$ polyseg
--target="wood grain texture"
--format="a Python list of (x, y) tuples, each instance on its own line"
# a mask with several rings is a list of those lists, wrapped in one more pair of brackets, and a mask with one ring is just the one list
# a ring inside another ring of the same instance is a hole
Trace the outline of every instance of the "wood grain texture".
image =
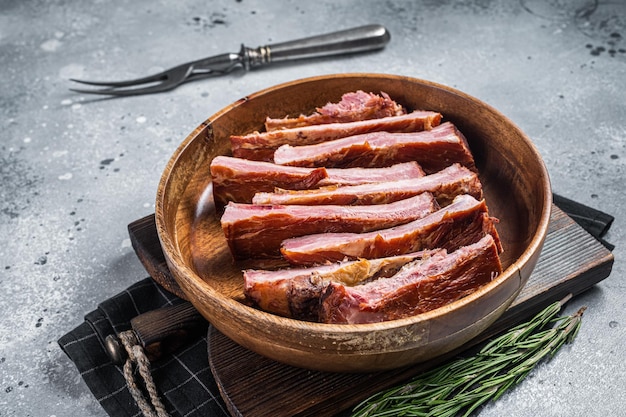
[(128, 230), (132, 246), (136, 254), (149, 275), (158, 283), (170, 292), (181, 298), (187, 300), (184, 293), (169, 271), (157, 234), (154, 213), (128, 224)]
[[(569, 294), (578, 295), (610, 275), (613, 263), (613, 255), (601, 244), (557, 207), (553, 205), (547, 237), (537, 265), (527, 284), (516, 299), (501, 317), (481, 335), (454, 351), (425, 363), (390, 371), (364, 374), (319, 372), (285, 365), (257, 354), (240, 346), (213, 328), (209, 332), (209, 362), (222, 394), (233, 416), (331, 416), (351, 407), (379, 390), (398, 384), (426, 370), (527, 319), (549, 304)], [(158, 244), (154, 216), (150, 215), (131, 223), (128, 228), (135, 249), (140, 260), (157, 282), (176, 293), (178, 285), (168, 270), (165, 258)]]

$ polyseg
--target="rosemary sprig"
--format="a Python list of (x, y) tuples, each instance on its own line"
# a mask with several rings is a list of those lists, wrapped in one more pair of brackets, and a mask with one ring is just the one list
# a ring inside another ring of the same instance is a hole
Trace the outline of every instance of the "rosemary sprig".
[(355, 407), (352, 417), (412, 416), (417, 417), (453, 417), (459, 415), (468, 416), (480, 406), (490, 400), (496, 400), (508, 389), (522, 381), (543, 358), (554, 356), (563, 344), (570, 342), (574, 339), (580, 327), (584, 307), (571, 316), (556, 317), (569, 297), (547, 307), (528, 322), (519, 325), (487, 343), (477, 354), (450, 362), (425, 373), (405, 384), (376, 394)]

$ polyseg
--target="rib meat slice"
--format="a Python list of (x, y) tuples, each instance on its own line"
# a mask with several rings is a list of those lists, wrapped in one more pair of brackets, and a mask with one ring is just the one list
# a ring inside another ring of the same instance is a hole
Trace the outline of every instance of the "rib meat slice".
[(346, 137), (322, 143), (304, 146), (284, 145), (278, 148), (274, 154), (274, 162), (283, 165), (310, 167), (320, 166), (341, 168), (358, 166), (365, 167), (380, 167), (402, 162), (415, 161), (428, 173), (436, 172), (454, 163), (459, 163), (475, 171), (474, 160), (465, 137), (452, 123), (446, 122), (430, 130), (405, 133), (375, 132)]
[(454, 164), (439, 172), (419, 178), (349, 186), (338, 186), (326, 187), (308, 190), (277, 190), (273, 193), (261, 192), (255, 194), (252, 200), (253, 204), (277, 204), (286, 205), (290, 204), (311, 205), (331, 204), (338, 205), (358, 205), (383, 204), (407, 198), (425, 192), (431, 192), (441, 206), (447, 206), (457, 195), (469, 194), (478, 199), (482, 199), (482, 186), (476, 173), (458, 164)]
[(282, 244), (281, 252), (287, 261), (294, 265), (311, 265), (348, 259), (364, 258), (369, 259), (384, 257), (413, 252), (425, 249), (441, 248), (451, 251), (475, 242), (487, 234), (492, 235), (500, 251), (502, 250), (495, 226), (497, 219), (490, 217), (484, 200), (479, 201), (468, 195), (460, 195), (450, 205), (420, 219), (391, 228), (362, 233), (333, 233), (317, 234), (286, 239)]
[(408, 132), (424, 130), (428, 130), (440, 123), (441, 117), (440, 113), (429, 111), (415, 111), (408, 114), (377, 119), (343, 123), (335, 123), (307, 126), (290, 129), (283, 129), (260, 133), (256, 132), (242, 136), (234, 135), (230, 137), (232, 152), (233, 156), (247, 159), (272, 161), (275, 149), (284, 144), (293, 145), (309, 145), (354, 135), (379, 131)]
[(321, 298), (320, 321), (327, 323), (371, 323), (408, 317), (438, 308), (470, 294), (489, 282), (502, 272), (497, 245), (491, 236), (487, 235), (477, 242), (460, 248), (449, 254), (438, 254), (406, 264), (395, 276), (352, 287), (331, 281)]
[(425, 216), (437, 210), (438, 206), (432, 194), (424, 193), (414, 197), (389, 204), (366, 206), (300, 206), (296, 205), (284, 206), (258, 205), (234, 203), (228, 203), (221, 219), (221, 224), (231, 251), (235, 259), (279, 257), (281, 241), (289, 238), (311, 234), (345, 232), (364, 232), (406, 223)]
[(310, 168), (294, 167), (278, 165), (268, 162), (254, 161), (226, 156), (217, 156), (211, 161), (210, 170), (212, 178), (214, 199), (217, 206), (221, 208), (230, 201), (245, 203), (250, 203), (255, 192), (271, 192), (277, 187), (283, 189), (294, 190), (309, 189), (315, 187), (334, 185), (352, 185), (401, 179), (413, 179), (421, 177), (425, 174), (416, 162), (398, 164), (385, 168), (362, 168), (340, 169)]
[(322, 107), (316, 109), (317, 111), (309, 115), (301, 115), (296, 118), (266, 118), (265, 125), (266, 131), (289, 128), (293, 128), (311, 125), (334, 123), (341, 123), (401, 115), (406, 113), (402, 106), (391, 99), (387, 94), (383, 92), (379, 95), (359, 90), (355, 92), (350, 92), (343, 95), (340, 102), (336, 103), (329, 103)]
[(244, 295), (260, 308), (266, 311), (288, 317), (309, 320), (317, 320), (319, 315), (319, 302), (321, 294), (329, 282), (333, 281), (352, 286), (365, 281), (394, 275), (404, 265), (409, 262), (422, 257), (425, 252), (419, 252), (410, 254), (371, 260), (348, 261), (307, 268), (296, 268), (273, 270), (247, 269), (243, 271), (244, 285)]

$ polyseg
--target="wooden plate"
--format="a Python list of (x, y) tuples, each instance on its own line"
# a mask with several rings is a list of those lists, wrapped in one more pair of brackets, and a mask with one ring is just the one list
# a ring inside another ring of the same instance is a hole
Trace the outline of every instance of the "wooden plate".
[[(342, 74), (317, 77), (282, 84), (245, 97), (216, 113), (192, 132), (177, 149), (165, 169), (157, 192), (156, 209), (157, 231), (169, 268), (188, 299), (216, 328), (242, 346), (270, 358), (290, 365), (325, 371), (344, 372), (385, 370), (423, 361), (452, 350), (474, 337), (496, 320), (508, 307), (526, 282), (537, 261), (546, 235), (551, 207), (551, 195), (548, 174), (538, 152), (522, 131), (494, 108), (462, 92), (430, 82), (401, 76), (374, 74)], [(229, 135), (261, 130), (266, 116), (277, 117), (310, 112), (330, 101), (338, 101), (344, 93), (360, 89), (376, 93), (383, 91), (409, 109), (423, 109), (439, 111), (465, 134), (476, 159), (490, 214), (501, 219), (498, 228), (505, 250), (502, 256), (504, 274), (471, 295), (441, 308), (409, 318), (380, 323), (355, 325), (333, 325), (305, 322), (281, 317), (260, 311), (247, 305), (243, 296), (241, 265), (234, 265), (213, 206), (209, 164), (214, 156), (230, 154)]]

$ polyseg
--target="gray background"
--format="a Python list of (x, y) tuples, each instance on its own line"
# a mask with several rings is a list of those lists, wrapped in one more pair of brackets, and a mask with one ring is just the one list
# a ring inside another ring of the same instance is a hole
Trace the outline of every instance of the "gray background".
[[(626, 403), (624, 243), (624, 171), (626, 159), (626, 1), (549, 1), (314, 1), (310, 2), (254, 0), (204, 1), (4, 1), (0, 1), (0, 390), (0, 416), (100, 416), (104, 414), (55, 342), (101, 301), (147, 276), (131, 249), (126, 224), (153, 212), (157, 183), (168, 158), (186, 135), (214, 112), (245, 95), (273, 85), (303, 77), (342, 72), (379, 72), (415, 76), (451, 86), (482, 99), (507, 115), (531, 137), (546, 162), (555, 192), (609, 212), (618, 218), (606, 239), (616, 245), (614, 270), (608, 279), (567, 306), (567, 313), (588, 305), (579, 337), (550, 362), (542, 364), (526, 381), (482, 412), (480, 416), (608, 416), (621, 414)], [(237, 52), (241, 42), (252, 47), (370, 23), (381, 23), (389, 28), (393, 40), (383, 52), (279, 67), (190, 83), (166, 94), (110, 100), (70, 93), (68, 78), (122, 79), (145, 75), (185, 61), (227, 51)]]

